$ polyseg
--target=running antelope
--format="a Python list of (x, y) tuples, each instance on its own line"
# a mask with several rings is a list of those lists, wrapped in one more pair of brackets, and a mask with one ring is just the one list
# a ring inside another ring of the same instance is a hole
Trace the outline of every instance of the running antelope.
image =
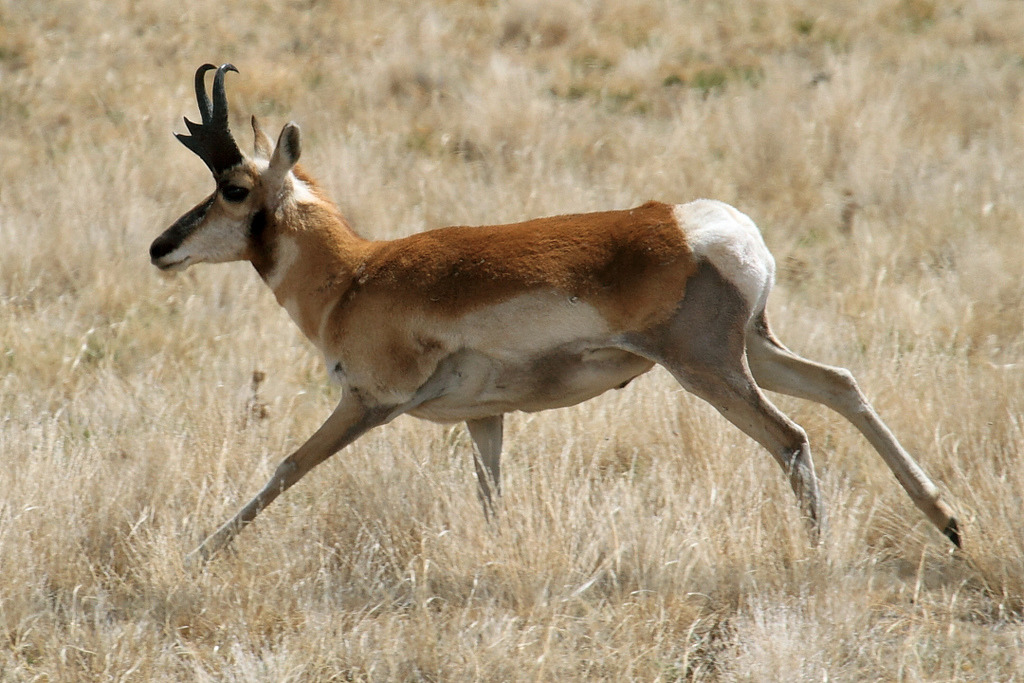
[[(769, 451), (785, 472), (816, 537), (825, 526), (825, 513), (805, 432), (768, 401), (762, 388), (819, 402), (840, 413), (863, 433), (922, 512), (959, 548), (961, 542), (957, 519), (932, 482), (877, 415), (848, 371), (805, 360), (782, 345), (770, 330), (764, 307), (774, 278), (774, 262), (756, 226), (746, 215), (724, 203), (704, 199), (673, 206), (651, 201), (634, 209), (541, 218), (511, 225), (443, 228), (391, 241), (369, 241), (357, 235), (311, 177), (299, 166), (300, 134), (296, 123), (285, 124), (275, 145), (253, 116), (255, 156), (244, 156), (229, 130), (224, 78), (233, 65), (199, 67), (194, 82), (202, 123), (185, 120), (189, 134), (176, 136), (212, 170), (217, 190), (180, 218), (150, 245), (151, 262), (162, 270), (181, 270), (200, 262), (249, 260), (297, 325), (324, 356), (329, 376), (343, 388), (338, 406), (311, 438), (281, 463), (261, 491), (193, 553), (204, 559), (224, 546), (278, 496), (323, 461), (371, 429), (406, 414), (441, 423), (465, 422), (477, 450), (474, 460), (480, 498), (488, 514), (500, 489), (503, 414), (513, 411), (538, 411), (576, 404), (628, 383), (657, 364)], [(216, 68), (211, 99), (206, 94), (205, 73)]]

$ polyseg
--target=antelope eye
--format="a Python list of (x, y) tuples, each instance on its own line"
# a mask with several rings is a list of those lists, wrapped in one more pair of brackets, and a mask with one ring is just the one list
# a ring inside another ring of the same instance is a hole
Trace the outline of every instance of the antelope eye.
[(235, 203), (243, 201), (249, 194), (250, 190), (247, 188), (235, 185), (226, 185), (221, 191), (224, 198), (229, 201)]

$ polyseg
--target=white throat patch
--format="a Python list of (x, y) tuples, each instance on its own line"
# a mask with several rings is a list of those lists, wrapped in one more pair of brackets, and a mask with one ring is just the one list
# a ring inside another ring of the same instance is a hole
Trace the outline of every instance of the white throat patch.
[(274, 266), (266, 278), (268, 286), (275, 291), (284, 281), (289, 271), (299, 259), (300, 251), (295, 239), (288, 236), (280, 236), (277, 241), (275, 249), (275, 259)]

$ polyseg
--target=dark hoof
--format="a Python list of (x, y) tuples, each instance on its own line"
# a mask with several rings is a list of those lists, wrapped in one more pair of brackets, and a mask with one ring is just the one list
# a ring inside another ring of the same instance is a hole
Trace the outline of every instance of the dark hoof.
[(943, 532), (958, 549), (962, 549), (962, 544), (959, 527), (958, 523), (955, 518), (951, 518), (943, 530)]

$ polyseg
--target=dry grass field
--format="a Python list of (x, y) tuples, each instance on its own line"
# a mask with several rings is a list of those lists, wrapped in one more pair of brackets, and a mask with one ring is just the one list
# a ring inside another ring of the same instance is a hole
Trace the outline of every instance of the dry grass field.
[[(638, 680), (649, 681), (1022, 681), (1024, 676), (1024, 14), (1017, 0), (755, 0), (434, 1), (298, 0), (196, 4), (145, 0), (0, 0), (0, 678), (4, 681)], [(507, 419), (503, 510), (499, 524), (486, 523), (475, 496), (471, 443), (465, 429), (400, 418), (329, 460), (271, 506), (225, 553), (201, 569), (185, 567), (182, 557), (256, 492), (279, 462), (321, 423), (338, 399), (319, 359), (247, 263), (197, 267), (172, 278), (148, 264), (149, 241), (212, 189), (208, 170), (170, 135), (196, 114), (192, 72), (206, 61), (238, 65), (227, 81), (235, 131), (248, 149), (247, 116), (255, 112), (274, 131), (291, 118), (303, 126), (303, 162), (365, 237), (389, 238), (447, 224), (477, 224), (707, 196), (733, 203), (758, 221), (780, 267), (769, 310), (780, 338), (803, 355), (850, 368), (884, 417), (962, 516), (965, 550), (959, 554), (920, 514), (861, 435), (823, 407), (781, 397), (776, 402), (808, 430), (831, 517), (831, 534), (815, 549), (784, 477), (767, 454), (659, 370), (579, 407)]]

